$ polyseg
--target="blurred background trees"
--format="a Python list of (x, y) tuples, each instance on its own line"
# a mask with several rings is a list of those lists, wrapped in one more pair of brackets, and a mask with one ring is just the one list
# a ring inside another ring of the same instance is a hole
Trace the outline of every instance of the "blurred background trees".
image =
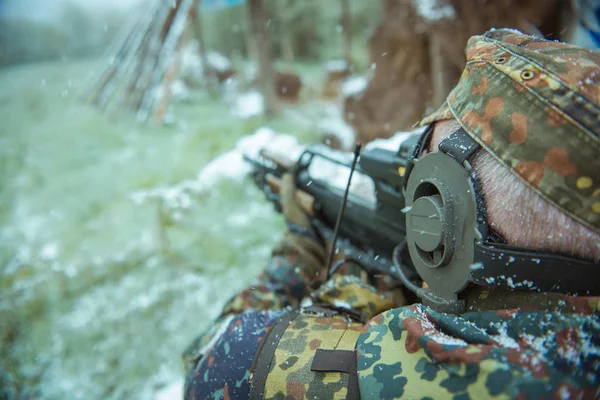
[(74, 0), (61, 0), (60, 5), (50, 18), (36, 13), (34, 8), (29, 15), (22, 12), (16, 15), (4, 12), (0, 1), (0, 65), (9, 65), (32, 62), (104, 54), (110, 46), (115, 36), (132, 18), (126, 14), (128, 10), (104, 8), (91, 10), (81, 2)]
[[(342, 9), (340, 3), (336, 1), (305, 0), (301, 1), (281, 0), (265, 0), (264, 5), (271, 18), (267, 25), (271, 31), (272, 51), (274, 58), (285, 58), (283, 52), (285, 47), (282, 43), (288, 36), (295, 61), (318, 62), (333, 59), (344, 58), (343, 33), (341, 17)], [(246, 41), (246, 17), (244, 7), (234, 7), (217, 11), (206, 11), (206, 39), (209, 47), (231, 58), (248, 56)], [(357, 41), (354, 50), (359, 54), (354, 62), (365, 67), (367, 57), (365, 45), (370, 32), (381, 19), (381, 2), (368, 2), (357, 0), (346, 0), (350, 7), (350, 23), (353, 42)], [(285, 13), (285, 21), (279, 17), (278, 7), (282, 7)]]
[[(61, 0), (59, 10), (53, 18), (32, 18), (25, 16), (8, 16), (3, 13), (0, 3), (0, 66), (53, 59), (99, 55), (107, 51), (116, 34), (138, 17), (139, 8), (107, 7), (92, 9), (83, 2), (72, 0)], [(355, 55), (355, 64), (365, 67), (367, 57), (365, 45), (370, 32), (381, 19), (381, 2), (356, 0), (332, 1), (308, 0), (297, 1), (285, 0), (264, 0), (264, 6), (269, 16), (267, 27), (271, 33), (271, 50), (274, 58), (285, 58), (283, 52), (291, 49), (295, 61), (316, 62), (344, 57), (342, 19), (342, 3), (347, 3), (350, 9), (350, 23)], [(228, 8), (213, 8), (208, 4), (203, 7), (207, 47), (230, 58), (236, 59), (248, 57), (247, 27), (247, 16), (244, 4)], [(284, 46), (287, 39), (289, 46)]]

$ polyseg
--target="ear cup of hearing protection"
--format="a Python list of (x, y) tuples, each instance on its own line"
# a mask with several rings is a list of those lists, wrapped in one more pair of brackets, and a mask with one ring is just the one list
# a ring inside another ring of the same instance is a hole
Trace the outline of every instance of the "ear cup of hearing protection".
[(476, 201), (470, 177), (471, 171), (443, 152), (435, 152), (425, 155), (422, 159), (416, 160), (407, 182), (405, 193), (407, 216), (407, 243), (411, 259), (417, 271), (433, 293), (450, 300), (456, 299), (459, 292), (469, 283), (470, 273), (470, 266), (473, 262), (474, 242), (477, 234)]

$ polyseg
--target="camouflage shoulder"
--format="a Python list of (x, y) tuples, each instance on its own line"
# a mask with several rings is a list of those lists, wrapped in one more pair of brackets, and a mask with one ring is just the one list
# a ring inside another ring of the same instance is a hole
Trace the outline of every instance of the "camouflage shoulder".
[(477, 398), (513, 398), (524, 395), (528, 398), (597, 398), (600, 393), (600, 345), (597, 340), (600, 330), (598, 315), (563, 314), (548, 312), (530, 312), (511, 310), (470, 313), (460, 316), (441, 314), (419, 304), (391, 310), (375, 317), (365, 326), (357, 342), (359, 384), (362, 398), (450, 398), (454, 399)]

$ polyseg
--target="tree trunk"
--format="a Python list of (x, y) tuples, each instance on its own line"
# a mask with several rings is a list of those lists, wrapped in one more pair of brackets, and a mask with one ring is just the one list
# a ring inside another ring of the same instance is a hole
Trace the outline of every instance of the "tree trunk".
[(431, 80), (433, 91), (433, 96), (432, 101), (435, 108), (440, 107), (445, 100), (446, 97), (456, 83), (451, 74), (452, 69), (450, 64), (446, 58), (443, 49), (443, 41), (439, 36), (434, 33), (429, 35), (429, 60), (431, 71)]
[(350, 68), (352, 60), (352, 50), (351, 46), (352, 42), (351, 34), (350, 9), (350, 0), (341, 0), (341, 22), (343, 38), (344, 54), (344, 58), (346, 61), (349, 68)]
[(288, 26), (288, 22), (286, 14), (286, 0), (275, 0), (278, 17), (280, 21), (281, 33), (282, 38), (281, 43), (281, 50), (285, 61), (288, 66), (292, 65), (294, 61), (294, 58), (291, 40), (289, 33)]
[(202, 17), (200, 8), (201, 4), (201, 0), (195, 0), (191, 14), (191, 23), (193, 26), (193, 30), (194, 36), (198, 42), (199, 48), (199, 54), (201, 61), (204, 83), (211, 97), (216, 97), (216, 80), (213, 72), (209, 68), (206, 43), (204, 37)]
[(246, 29), (246, 33), (244, 37), (245, 39), (246, 53), (248, 60), (252, 63), (257, 63), (258, 57), (258, 51), (256, 48), (256, 42), (253, 37), (253, 33), (250, 19), (250, 15), (249, 6), (246, 6), (247, 10), (247, 15), (245, 27)]
[(269, 19), (263, 4), (263, 0), (248, 0), (247, 4), (249, 16), (249, 21), (251, 29), (251, 38), (254, 42), (257, 50), (260, 87), (264, 100), (264, 112), (266, 116), (272, 116), (276, 114), (277, 105), (276, 104), (276, 97), (274, 79), (274, 73), (271, 56), (271, 40), (267, 25)]

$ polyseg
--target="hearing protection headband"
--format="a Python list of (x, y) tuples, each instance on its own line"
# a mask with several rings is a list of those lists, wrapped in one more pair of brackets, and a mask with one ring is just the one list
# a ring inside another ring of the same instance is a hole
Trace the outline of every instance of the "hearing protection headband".
[(406, 203), (406, 241), (411, 259), (418, 273), (428, 286), (428, 291), (420, 291), (424, 301), (433, 303), (450, 312), (460, 312), (462, 306), (458, 295), (469, 283), (513, 289), (586, 295), (600, 295), (600, 279), (592, 279), (600, 275), (600, 265), (553, 253), (530, 250), (509, 245), (488, 226), (485, 204), (477, 176), (468, 159), (482, 147), (461, 128), (439, 143), (439, 151), (418, 158), (429, 141), (433, 130), (432, 124), (423, 134), (408, 165), (404, 178), (404, 195)]

